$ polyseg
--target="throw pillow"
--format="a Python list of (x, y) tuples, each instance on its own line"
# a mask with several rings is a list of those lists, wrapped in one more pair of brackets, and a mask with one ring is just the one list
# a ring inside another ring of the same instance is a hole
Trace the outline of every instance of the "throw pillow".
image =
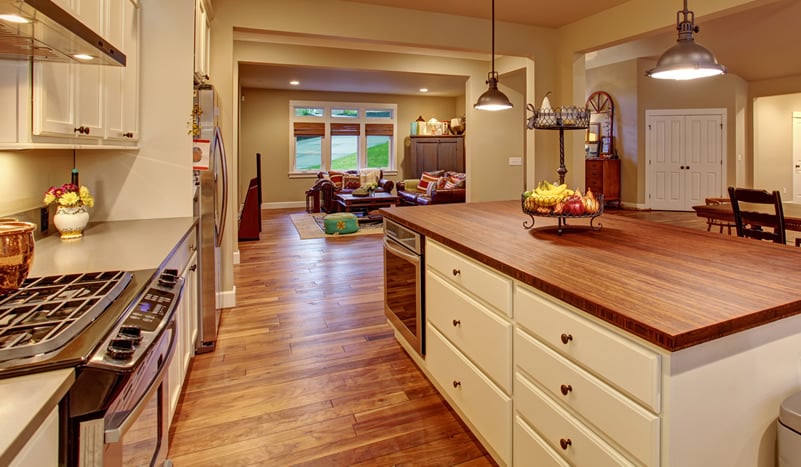
[(427, 192), (428, 185), (432, 183), (436, 185), (439, 177), (432, 175), (427, 172), (423, 172), (417, 186), (418, 191), (423, 192)]
[(449, 189), (464, 188), (465, 186), (466, 175), (462, 173), (452, 173), (446, 178), (448, 179), (445, 186), (445, 189)]
[(342, 189), (354, 189), (359, 188), (360, 184), (360, 179), (359, 175), (344, 174), (342, 181)]
[(334, 171), (330, 171), (324, 174), (324, 178), (330, 180), (334, 185), (336, 189), (341, 189), (343, 185), (343, 178), (344, 174), (342, 172)]

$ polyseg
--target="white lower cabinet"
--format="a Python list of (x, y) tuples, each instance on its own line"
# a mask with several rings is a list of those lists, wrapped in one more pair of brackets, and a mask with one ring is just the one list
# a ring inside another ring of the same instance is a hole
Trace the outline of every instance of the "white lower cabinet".
[(505, 464), (511, 464), (511, 451), (512, 403), (511, 398), (493, 383), (455, 347), (440, 333), (432, 326), (428, 326), (426, 364), (429, 371), (446, 397), (478, 432), (477, 434), (484, 439)]
[(56, 406), (37, 430), (14, 459), (10, 462), (10, 467), (47, 466), (54, 466), (58, 465), (59, 428), (59, 408)]
[(547, 442), (542, 439), (528, 423), (519, 416), (515, 416), (513, 446), (513, 464), (519, 466), (556, 467), (569, 467), (570, 465), (548, 446)]
[(177, 268), (184, 281), (182, 297), (175, 311), (177, 335), (176, 347), (168, 371), (169, 410), (168, 419), (172, 422), (182, 391), (192, 358), (194, 354), (198, 329), (197, 316), (197, 299), (198, 291), (196, 234), (194, 228), (191, 233), (177, 250), (167, 267)]
[(614, 466), (630, 466), (635, 465), (621, 455), (592, 430), (572, 415), (524, 376), (518, 373), (515, 377), (515, 410), (523, 419), (531, 422), (548, 446), (559, 453), (570, 465), (599, 467)]

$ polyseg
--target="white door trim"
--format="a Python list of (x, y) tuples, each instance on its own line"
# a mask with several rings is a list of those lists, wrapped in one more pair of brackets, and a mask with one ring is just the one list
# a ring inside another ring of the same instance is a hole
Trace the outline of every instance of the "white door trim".
[(722, 125), (721, 140), (721, 153), (722, 160), (720, 178), (720, 190), (721, 196), (726, 196), (727, 190), (727, 168), (728, 164), (727, 141), (728, 128), (727, 119), (727, 109), (723, 108), (701, 108), (697, 109), (654, 109), (645, 111), (646, 120), (645, 118), (645, 180), (644, 191), (646, 196), (645, 203), (645, 207), (650, 209), (652, 204), (650, 194), (650, 189), (655, 180), (650, 162), (652, 156), (649, 152), (650, 142), (650, 133), (648, 128), (652, 119), (656, 117), (683, 116), (691, 116), (710, 115), (719, 116)]

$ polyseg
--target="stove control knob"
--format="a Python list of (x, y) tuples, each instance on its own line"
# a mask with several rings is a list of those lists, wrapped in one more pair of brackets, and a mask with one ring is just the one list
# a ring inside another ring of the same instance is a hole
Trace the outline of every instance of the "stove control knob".
[(133, 355), (136, 349), (134, 343), (131, 339), (112, 339), (107, 348), (107, 354), (113, 358), (123, 360), (130, 359)]
[(158, 281), (160, 285), (171, 288), (175, 286), (177, 281), (178, 275), (178, 271), (175, 269), (165, 269), (160, 275)]
[(124, 325), (119, 328), (118, 337), (121, 339), (127, 339), (133, 341), (134, 344), (139, 344), (142, 339), (142, 332), (141, 328), (137, 326), (128, 325)]

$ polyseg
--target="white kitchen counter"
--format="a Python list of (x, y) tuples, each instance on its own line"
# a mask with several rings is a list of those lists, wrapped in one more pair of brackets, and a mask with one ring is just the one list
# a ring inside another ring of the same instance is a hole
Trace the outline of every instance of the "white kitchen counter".
[(0, 465), (8, 465), (15, 457), (67, 392), (75, 380), (75, 373), (73, 369), (64, 369), (55, 371), (34, 374), (15, 378), (0, 380), (0, 418), (4, 427), (0, 432)]
[(57, 232), (37, 241), (35, 245), (33, 262), (29, 277), (36, 277), (59, 274), (113, 270), (123, 270), (127, 271), (157, 268), (168, 256), (171, 251), (189, 231), (196, 220), (191, 217), (171, 218), (90, 223), (81, 238), (61, 241)]

